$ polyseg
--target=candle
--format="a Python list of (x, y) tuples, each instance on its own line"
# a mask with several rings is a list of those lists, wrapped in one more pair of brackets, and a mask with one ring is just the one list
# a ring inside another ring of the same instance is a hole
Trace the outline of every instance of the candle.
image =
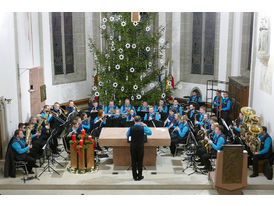
[(88, 136), (88, 140), (91, 141), (92, 141), (92, 136)]
[(82, 129), (82, 136), (85, 136), (85, 131), (86, 130)]
[(76, 135), (72, 135), (72, 141), (75, 142), (76, 140)]
[(80, 147), (82, 147), (84, 142), (82, 138), (79, 142)]

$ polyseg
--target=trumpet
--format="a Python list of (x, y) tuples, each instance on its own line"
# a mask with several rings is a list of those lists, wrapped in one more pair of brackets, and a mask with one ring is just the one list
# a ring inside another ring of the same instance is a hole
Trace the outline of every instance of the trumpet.
[(77, 112), (80, 112), (79, 106), (78, 108), (74, 103), (74, 106)]
[(67, 118), (68, 111), (63, 109), (61, 106), (60, 108), (65, 118)]

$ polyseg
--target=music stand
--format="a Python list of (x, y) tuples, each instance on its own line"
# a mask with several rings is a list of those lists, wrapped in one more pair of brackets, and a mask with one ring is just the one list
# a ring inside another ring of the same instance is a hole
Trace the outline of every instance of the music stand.
[(145, 115), (149, 113), (150, 112), (144, 111), (138, 111), (137, 114), (138, 115), (142, 118), (142, 121), (144, 119)]
[(94, 119), (98, 116), (98, 112), (92, 112), (88, 114), (90, 114), (89, 118), (90, 116), (90, 119)]
[(168, 113), (164, 112), (160, 112), (160, 116), (161, 116), (160, 120), (165, 121), (167, 119), (168, 115)]

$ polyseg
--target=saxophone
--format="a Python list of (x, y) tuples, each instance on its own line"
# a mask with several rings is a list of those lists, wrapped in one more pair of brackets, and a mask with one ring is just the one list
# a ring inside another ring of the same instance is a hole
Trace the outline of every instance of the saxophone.
[[(27, 126), (26, 131), (26, 136), (25, 141), (27, 145), (31, 145), (32, 140), (32, 136), (31, 132), (34, 125), (35, 124), (29, 124), (31, 125)], [(29, 150), (28, 149), (27, 153), (31, 152)]]

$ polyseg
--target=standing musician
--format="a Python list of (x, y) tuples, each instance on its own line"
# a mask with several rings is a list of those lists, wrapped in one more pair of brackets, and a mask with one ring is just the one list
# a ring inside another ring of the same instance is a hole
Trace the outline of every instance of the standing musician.
[(141, 181), (144, 177), (142, 174), (143, 164), (144, 150), (145, 134), (148, 135), (152, 135), (152, 131), (147, 127), (147, 125), (141, 122), (141, 117), (137, 115), (134, 119), (135, 124), (134, 125), (134, 126), (129, 128), (126, 135), (130, 143), (131, 162), (133, 179), (136, 181)]
[(106, 107), (105, 108), (104, 112), (108, 117), (112, 117), (115, 113), (115, 109), (119, 108), (118, 107), (114, 105), (114, 101), (112, 100), (108, 103), (110, 104)]
[(159, 121), (159, 117), (157, 113), (154, 112), (154, 110), (153, 106), (150, 106), (149, 108), (149, 112), (150, 113), (146, 114), (145, 113), (144, 120), (155, 120)]
[(44, 105), (43, 109), (40, 113), (43, 118), (47, 119), (47, 122), (50, 122), (52, 118), (52, 114), (49, 114), (50, 110), (50, 106), (48, 105)]
[(159, 104), (155, 106), (154, 111), (157, 112), (162, 113), (160, 112), (167, 113), (168, 111), (168, 109), (166, 105), (164, 105), (164, 101), (165, 100), (161, 99), (159, 100)]
[(121, 108), (121, 114), (129, 114), (130, 109), (133, 109), (136, 116), (136, 111), (134, 107), (134, 105), (133, 107), (130, 103), (130, 101), (127, 97), (127, 99), (125, 99), (125, 103)]
[(147, 101), (143, 101), (142, 106), (139, 106), (137, 110), (138, 112), (143, 111), (144, 112), (148, 112), (149, 108)]
[(195, 118), (197, 114), (197, 112), (194, 104), (192, 102), (189, 106), (189, 110), (190, 109), (187, 114), (189, 121), (190, 119), (192, 123), (195, 124)]
[(134, 111), (134, 109), (131, 109), (129, 115), (128, 113), (127, 117), (126, 121), (128, 122), (130, 122), (134, 121), (134, 118), (136, 115)]
[(174, 99), (173, 101), (173, 105), (169, 107), (171, 108), (168, 109), (174, 109), (175, 113), (178, 113), (182, 116), (183, 115), (181, 106), (179, 104), (177, 99)]
[(75, 106), (73, 100), (69, 100), (69, 104), (67, 108), (66, 107), (66, 111), (68, 111), (67, 115), (68, 114), (69, 114), (73, 112), (77, 111)]
[(171, 136), (171, 142), (170, 149), (171, 153), (173, 156), (173, 158), (175, 154), (176, 144), (181, 143), (186, 141), (189, 130), (188, 124), (187, 121), (187, 116), (185, 115), (181, 117), (181, 124), (182, 124), (179, 128), (178, 126), (174, 129), (175, 133), (177, 131), (178, 133)]
[(260, 139), (261, 143), (259, 152), (255, 152), (253, 155), (253, 174), (250, 175), (250, 177), (257, 177), (258, 175), (258, 161), (264, 159), (268, 159), (268, 161), (269, 161), (272, 155), (272, 139), (268, 133), (267, 134), (267, 129), (264, 125), (262, 128), (263, 128), (262, 132), (258, 136)]
[(221, 110), (221, 116), (225, 121), (229, 126), (229, 114), (231, 110), (231, 105), (232, 103), (228, 95), (228, 92), (224, 91), (226, 92), (223, 92), (223, 102)]
[(216, 92), (216, 96), (214, 98), (212, 102), (212, 111), (214, 112), (218, 119), (221, 117), (221, 111), (223, 103), (223, 99), (221, 95), (221, 90), (217, 90)]
[(192, 92), (192, 96), (190, 97), (189, 98), (187, 103), (189, 104), (192, 103), (198, 103), (198, 105), (201, 101), (201, 98), (197, 95), (197, 91), (195, 90), (193, 91)]
[(94, 101), (93, 99), (92, 104), (88, 109), (89, 114), (90, 113), (94, 112), (98, 112), (99, 110), (103, 109), (102, 105), (99, 105), (97, 101), (95, 99)]
[(212, 147), (211, 151), (208, 152), (210, 153), (205, 152), (202, 154), (201, 159), (201, 163), (205, 165), (206, 166), (202, 169), (209, 171), (212, 171), (212, 167), (210, 161), (209, 162), (210, 157), (214, 157), (217, 155), (217, 151), (222, 149), (222, 147), (225, 143), (225, 139), (226, 139), (224, 134), (223, 133), (224, 127), (221, 125), (217, 125), (215, 128), (215, 139), (213, 140), (209, 140), (208, 137), (205, 137), (205, 139), (210, 146)]
[(164, 125), (165, 127), (169, 127), (169, 126), (175, 117), (174, 112), (175, 114), (175, 110), (174, 109), (170, 109), (169, 111), (169, 115), (167, 119), (165, 120)]
[(31, 156), (30, 153), (26, 153), (32, 148), (32, 145), (26, 145), (26, 143), (23, 138), (24, 138), (23, 131), (19, 130), (16, 130), (14, 134), (13, 139), (11, 144), (13, 149), (15, 152), (15, 160), (20, 161), (25, 161), (27, 162), (27, 166), (28, 174), (34, 174), (34, 172), (32, 170), (33, 167), (39, 167), (35, 165), (36, 159)]

